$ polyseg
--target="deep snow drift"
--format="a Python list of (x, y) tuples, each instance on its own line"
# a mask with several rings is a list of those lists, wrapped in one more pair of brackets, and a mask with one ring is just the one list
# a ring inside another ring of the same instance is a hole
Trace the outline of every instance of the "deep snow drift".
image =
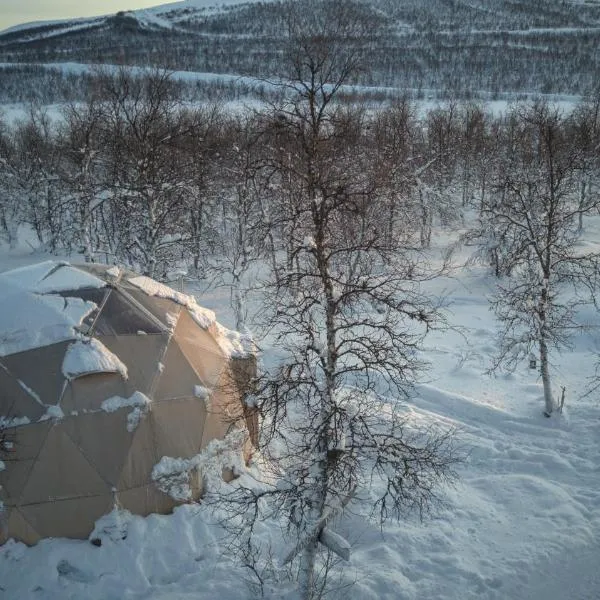
[[(430, 283), (430, 292), (448, 297), (448, 318), (457, 329), (437, 333), (428, 338), (425, 354), (432, 367), (406, 407), (422, 423), (441, 422), (460, 428), (460, 442), (468, 453), (457, 486), (445, 491), (447, 504), (422, 525), (415, 516), (380, 528), (363, 517), (369, 507), (356, 506), (333, 528), (353, 543), (351, 561), (338, 564), (331, 579), (334, 598), (421, 600), (425, 599), (552, 600), (600, 599), (600, 404), (597, 393), (581, 397), (594, 370), (600, 320), (591, 309), (585, 317), (590, 329), (575, 338), (572, 351), (553, 357), (554, 385), (568, 389), (565, 413), (545, 420), (539, 374), (524, 364), (513, 374), (486, 375), (495, 347), (497, 325), (486, 301), (495, 284), (482, 267), (460, 267), (449, 277)], [(190, 504), (178, 508), (173, 515), (142, 518), (120, 513), (111, 514), (98, 523), (96, 533), (104, 542), (99, 548), (86, 541), (45, 540), (31, 549), (13, 541), (0, 548), (0, 598), (65, 599), (239, 600), (252, 597), (251, 575), (222, 554), (226, 543), (212, 513), (203, 506)], [(202, 296), (201, 303), (217, 311), (218, 320), (231, 323), (227, 289)], [(3, 250), (0, 270), (40, 260), (39, 255)], [(265, 591), (270, 598), (294, 597), (288, 588), (275, 586)], [(274, 531), (265, 523), (258, 534), (268, 539)], [(596, 239), (600, 223), (589, 229), (590, 239)], [(274, 547), (274, 557), (283, 556), (284, 548)], [(465, 253), (455, 259), (458, 266), (466, 257)]]

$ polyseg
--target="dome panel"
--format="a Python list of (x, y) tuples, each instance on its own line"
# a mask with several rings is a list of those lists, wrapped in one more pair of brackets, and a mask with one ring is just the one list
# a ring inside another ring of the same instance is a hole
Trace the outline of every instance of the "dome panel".
[(198, 454), (202, 446), (203, 431), (207, 412), (204, 400), (196, 398), (186, 398), (155, 403), (152, 409), (152, 418), (154, 422), (158, 455), (171, 457), (190, 456)]
[(117, 486), (124, 463), (133, 441), (134, 433), (127, 430), (127, 417), (133, 407), (125, 407), (109, 414), (101, 410), (97, 412), (64, 419), (61, 424), (67, 434), (102, 478), (105, 481), (113, 487)]
[(194, 396), (194, 391), (196, 386), (204, 384), (199, 375), (191, 366), (174, 339), (172, 339), (161, 362), (162, 366), (160, 370), (152, 392), (152, 397), (157, 401), (173, 398), (180, 398)]
[[(70, 343), (67, 341), (29, 350), (3, 357), (2, 361), (17, 380), (23, 382), (25, 391), (35, 400), (39, 400), (42, 404), (57, 405), (62, 394), (65, 381), (62, 371), (62, 365), (66, 350)], [(42, 413), (46, 412), (44, 406)]]
[(125, 397), (129, 395), (127, 383), (120, 374), (114, 373), (95, 373), (79, 377), (66, 383), (66, 387), (60, 405), (65, 415), (68, 416), (75, 412), (80, 412), (100, 410), (102, 402), (107, 399), (114, 396), (120, 396)]
[(156, 318), (168, 329), (173, 329), (177, 322), (182, 306), (171, 300), (155, 296), (149, 296), (138, 288), (124, 281), (118, 286), (122, 289), (127, 291), (125, 292)]
[(10, 468), (5, 470), (0, 473), (0, 484), (2, 487), (1, 492), (3, 496), (3, 502), (8, 506), (13, 506), (19, 503), (23, 490), (27, 482), (35, 462), (34, 459), (15, 461), (10, 465), (10, 459), (3, 459)]
[(40, 537), (68, 537), (86, 539), (93, 528), (95, 521), (112, 509), (113, 505), (113, 493), (98, 496), (80, 497), (18, 507), (20, 511), (26, 520)]
[(6, 514), (6, 523), (0, 526), (0, 544), (4, 543), (7, 539), (3, 539), (3, 529), (10, 533), (10, 537), (14, 537), (22, 541), (27, 544), (35, 544), (40, 540), (41, 536), (25, 518), (17, 508), (13, 508)]
[(141, 307), (134, 304), (117, 288), (112, 288), (93, 324), (93, 332), (95, 336), (111, 335), (136, 334), (140, 332), (148, 334), (155, 334), (163, 332), (168, 328), (164, 327)]
[(156, 334), (154, 335), (135, 335), (99, 336), (98, 340), (103, 344), (125, 364), (128, 370), (128, 377), (126, 384), (128, 396), (137, 390), (149, 396), (155, 379), (159, 376), (159, 365), (162, 361), (169, 341), (169, 336), (165, 334)]
[(53, 423), (49, 420), (38, 423), (9, 428), (4, 430), (8, 447), (4, 448), (0, 456), (5, 463), (7, 468), (0, 473), (0, 483), (10, 497), (10, 502), (15, 505), (19, 501), (30, 474), (44, 444)]
[(226, 367), (228, 361), (210, 332), (199, 327), (186, 310), (183, 310), (178, 321), (174, 334), (174, 339), (193, 368), (200, 376), (206, 386), (212, 388), (219, 380), (223, 371)]
[[(7, 372), (0, 361), (0, 416), (10, 417), (15, 416), (29, 416), (29, 412), (28, 407), (31, 401), (38, 405), (38, 409), (41, 409), (38, 403), (29, 396), (25, 390), (20, 386), (15, 378), (7, 373)], [(15, 403), (20, 404), (24, 402), (25, 406), (16, 406), (16, 415), (12, 410)]]
[(146, 516), (152, 513), (168, 514), (179, 504), (167, 495), (161, 492), (151, 483), (139, 487), (125, 490), (118, 492), (118, 499), (121, 506), (135, 514)]
[(156, 446), (156, 439), (154, 431), (154, 424), (150, 414), (143, 418), (135, 430), (132, 442), (125, 460), (123, 466), (117, 487), (121, 490), (139, 487), (147, 484), (151, 479), (152, 469), (162, 456), (159, 456)]
[(49, 432), (53, 425), (51, 419), (40, 422), (6, 429), (5, 431), (8, 435), (9, 439), (12, 443), (9, 458), (17, 461), (37, 458)]
[(225, 372), (211, 394), (204, 429), (202, 443), (202, 447), (205, 447), (212, 439), (224, 437), (233, 425), (240, 422), (244, 416), (244, 407), (238, 394), (235, 394), (236, 387), (230, 374)]
[(82, 454), (61, 426), (57, 424), (50, 431), (26, 482), (19, 505), (24, 505), (41, 503), (50, 504), (59, 499), (74, 498), (93, 495), (100, 495), (109, 493), (111, 488), (100, 476), (92, 465)]

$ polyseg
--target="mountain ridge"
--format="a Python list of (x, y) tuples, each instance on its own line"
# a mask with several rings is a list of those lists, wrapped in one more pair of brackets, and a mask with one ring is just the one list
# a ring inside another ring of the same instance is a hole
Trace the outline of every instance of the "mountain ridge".
[[(361, 0), (356, 3), (366, 14), (378, 18), (386, 31), (369, 47), (368, 70), (358, 75), (351, 84), (417, 89), (438, 89), (462, 98), (478, 93), (531, 93), (588, 94), (595, 88), (600, 65), (600, 1), (500, 0)], [(285, 41), (284, 3), (276, 1), (204, 0), (186, 0), (133, 11), (123, 11), (105, 16), (22, 25), (0, 32), (0, 62), (23, 64), (70, 62), (166, 67), (172, 69), (267, 78), (281, 75), (280, 55)], [(295, 0), (299, 5), (310, 0)]]

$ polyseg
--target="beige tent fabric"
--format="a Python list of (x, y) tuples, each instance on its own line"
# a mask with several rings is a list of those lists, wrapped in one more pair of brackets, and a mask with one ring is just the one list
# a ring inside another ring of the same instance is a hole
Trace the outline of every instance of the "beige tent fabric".
[(42, 538), (49, 537), (60, 537), (85, 538), (90, 534), (89, 521), (93, 523), (103, 515), (111, 511), (113, 507), (113, 494), (106, 494), (102, 496), (80, 497), (62, 499), (38, 504), (26, 505), (19, 507), (20, 512)]
[(2, 360), (16, 379), (21, 381), (44, 403), (49, 405), (56, 404), (61, 395), (64, 384), (64, 378), (62, 372), (62, 365), (66, 350), (70, 342), (59, 343), (3, 357)]
[(157, 490), (153, 483), (119, 492), (118, 498), (120, 505), (124, 507), (135, 506), (136, 508), (135, 513), (142, 516), (146, 516), (152, 513), (166, 514), (171, 512), (178, 503), (168, 496)]
[(67, 382), (60, 401), (60, 405), (65, 415), (69, 415), (73, 413), (83, 413), (87, 411), (97, 411), (101, 409), (102, 402), (108, 398), (115, 396), (127, 397), (131, 388), (119, 373), (94, 373), (84, 375)]
[(0, 369), (0, 416), (4, 416), (8, 420), (27, 418), (31, 421), (37, 421), (45, 412), (45, 407), (21, 385), (15, 377)]
[(167, 349), (161, 361), (162, 367), (162, 372), (159, 367), (151, 394), (155, 401), (184, 397), (188, 397), (194, 394), (195, 387), (198, 385), (204, 386), (204, 383), (197, 372), (193, 368), (187, 360), (176, 341), (172, 340)]
[(131, 445), (126, 457), (117, 485), (117, 489), (127, 489), (141, 486), (149, 482), (151, 478), (151, 473), (154, 466), (161, 458), (156, 447), (154, 424), (151, 418), (144, 418), (137, 427), (133, 434)]
[(0, 473), (0, 494), (5, 504), (18, 504), (25, 486), (29, 480), (29, 476), (44, 444), (52, 425), (50, 420), (29, 425), (5, 430), (5, 435), (11, 447), (2, 453), (2, 458), (7, 468)]
[(0, 484), (2, 488), (0, 491), (0, 498), (5, 506), (13, 506), (17, 505), (22, 495), (24, 487), (28, 483), (28, 479), (35, 463), (35, 459), (25, 459), (18, 461), (5, 461), (7, 468), (4, 476), (0, 477)]
[(187, 311), (182, 311), (174, 332), (174, 337), (186, 358), (198, 374), (206, 386), (211, 387), (217, 383), (226, 365), (226, 360), (218, 344), (208, 331), (199, 328)]
[[(35, 402), (19, 384), (14, 376), (10, 374), (7, 368), (0, 359), (0, 415), (6, 415), (7, 417), (24, 416), (24, 413), (28, 413), (32, 411), (31, 403)], [(16, 402), (16, 410), (22, 414), (15, 415), (13, 411)], [(39, 411), (43, 408), (37, 402)], [(44, 413), (40, 412), (37, 418)]]
[(228, 400), (224, 393), (221, 392), (217, 389), (211, 396), (210, 405), (203, 430), (202, 447), (204, 447), (213, 439), (223, 438), (230, 428), (231, 423), (230, 416), (226, 414)]
[(97, 339), (126, 365), (128, 370), (128, 378), (126, 382), (127, 395), (131, 395), (135, 391), (139, 391), (147, 395), (150, 391), (154, 379), (157, 374), (161, 360), (169, 342), (169, 337), (165, 334), (155, 334), (151, 335), (129, 335), (99, 336)]
[[(0, 458), (6, 466), (0, 473), (0, 499), (5, 507), (0, 512), (0, 544), (11, 536), (30, 545), (47, 536), (88, 537), (97, 519), (112, 509), (115, 503), (139, 515), (170, 512), (178, 503), (158, 489), (152, 480), (152, 468), (165, 456), (188, 458), (200, 452), (212, 439), (224, 437), (235, 421), (247, 422), (254, 441), (258, 427), (257, 415), (243, 406), (243, 395), (255, 371), (255, 360), (228, 359), (214, 337), (220, 334), (215, 324), (205, 330), (195, 322), (187, 308), (169, 299), (153, 297), (127, 281), (134, 273), (121, 269), (116, 276), (102, 265), (84, 265), (77, 267), (107, 281), (107, 287), (60, 291), (60, 295), (95, 302), (98, 307), (80, 326), (81, 335), (93, 335), (127, 367), (127, 378), (116, 372), (93, 372), (68, 380), (61, 372), (65, 353), (72, 340), (0, 357), (0, 440)], [(194, 499), (201, 495), (201, 474), (191, 483)]]
[(154, 426), (156, 447), (160, 456), (192, 456), (198, 453), (202, 446), (202, 436), (205, 426), (207, 413), (204, 401), (197, 398), (187, 398), (155, 403), (152, 408), (151, 418)]
[(41, 535), (34, 529), (24, 517), (19, 510), (15, 508), (7, 512), (6, 517), (6, 529), (12, 533), (12, 536), (28, 544), (35, 544), (41, 539)]
[(49, 432), (45, 442), (32, 468), (20, 499), (20, 505), (35, 504), (72, 497), (78, 497), (88, 495), (100, 495), (110, 492), (110, 487), (99, 475), (95, 469), (66, 434), (60, 424), (56, 424)]
[(94, 467), (98, 474), (111, 488), (117, 486), (126, 460), (133, 442), (134, 433), (127, 431), (126, 424), (127, 415), (131, 412), (131, 407), (125, 407), (111, 413), (107, 413), (103, 411), (79, 415), (64, 419), (61, 424), (65, 432), (70, 438), (90, 464)]

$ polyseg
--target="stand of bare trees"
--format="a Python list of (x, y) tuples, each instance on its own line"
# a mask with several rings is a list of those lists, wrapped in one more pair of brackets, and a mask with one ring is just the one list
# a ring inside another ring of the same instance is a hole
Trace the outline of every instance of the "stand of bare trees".
[(101, 73), (88, 103), (67, 107), (58, 122), (36, 109), (23, 122), (0, 126), (0, 234), (11, 246), (17, 244), (20, 225), (30, 227), (44, 251), (82, 253), (86, 260), (122, 263), (161, 279), (180, 262), (200, 277), (210, 277), (229, 287), (238, 329), (246, 327), (246, 301), (251, 279), (261, 272), (262, 324), (278, 349), (277, 364), (267, 364), (256, 384), (254, 400), (263, 417), (261, 452), (273, 475), (251, 487), (240, 486), (214, 500), (227, 508), (255, 574), (260, 550), (249, 535), (266, 514), (284, 518), (292, 548), (282, 562), (294, 566), (304, 599), (318, 597), (325, 588), (330, 557), (321, 558), (321, 549), (347, 557), (349, 545), (332, 530), (332, 521), (369, 489), (373, 518), (399, 518), (407, 508), (423, 512), (436, 500), (437, 485), (453, 477), (454, 454), (451, 431), (419, 431), (401, 412), (401, 402), (424, 366), (419, 359), (420, 344), (430, 329), (444, 323), (437, 305), (423, 294), (422, 283), (444, 270), (431, 267), (425, 257), (436, 249), (435, 229), (466, 230), (500, 284), (493, 306), (503, 327), (498, 363), (514, 366), (534, 349), (539, 357), (547, 415), (554, 411), (550, 352), (568, 342), (569, 333), (577, 324), (575, 310), (583, 289), (595, 295), (598, 257), (577, 247), (588, 216), (598, 213), (600, 122), (597, 99), (566, 116), (543, 104), (521, 106), (497, 118), (475, 104), (448, 103), (421, 116), (406, 98), (376, 111), (340, 101), (348, 77), (361, 68), (364, 52), (378, 34), (378, 23), (357, 4), (335, 0), (309, 0), (310, 12), (292, 2), (281, 7), (287, 33), (285, 56), (287, 66), (277, 83), (282, 103), (231, 116), (214, 107), (192, 108), (183, 104), (167, 72), (157, 70), (137, 76), (124, 69)]
[(514, 367), (534, 350), (539, 358), (541, 379), (544, 387), (545, 413), (549, 417), (556, 407), (550, 372), (550, 349), (568, 346), (570, 335), (578, 326), (576, 315), (577, 307), (584, 301), (581, 291), (589, 292), (594, 300), (600, 264), (600, 254), (588, 252), (578, 246), (583, 217), (599, 210), (600, 198), (597, 194), (581, 194), (590, 184), (587, 166), (590, 158), (587, 145), (573, 138), (578, 129), (573, 116), (562, 116), (558, 110), (541, 103), (508, 114), (504, 155), (499, 160), (492, 191), (481, 204), (481, 215), (486, 231), (494, 233), (495, 241), (493, 258), (496, 273), (507, 275), (500, 282), (492, 305), (502, 325), (498, 363)]

